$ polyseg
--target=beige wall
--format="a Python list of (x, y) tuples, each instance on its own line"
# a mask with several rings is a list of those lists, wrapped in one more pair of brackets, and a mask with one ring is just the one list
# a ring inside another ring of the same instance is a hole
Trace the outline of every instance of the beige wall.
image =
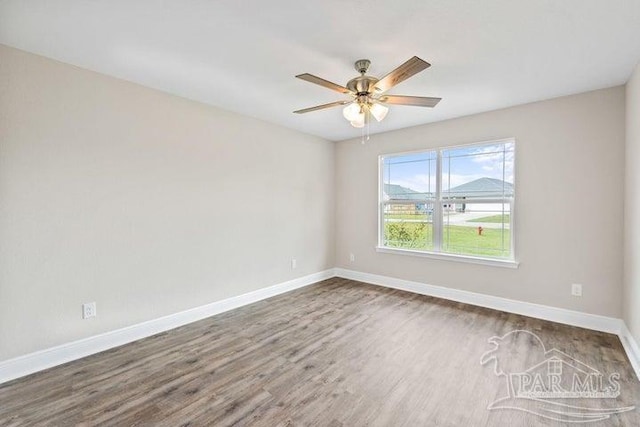
[[(336, 266), (443, 286), (616, 317), (622, 316), (623, 203), (625, 140), (625, 91), (620, 87), (546, 101), (373, 136), (365, 146), (357, 139), (337, 144), (9, 48), (0, 45), (0, 361), (45, 348), (166, 315)], [(516, 137), (517, 235), (517, 270), (375, 252), (377, 221), (377, 155), (493, 139)], [(631, 159), (639, 159), (640, 70), (627, 86), (627, 220), (625, 320), (640, 340), (639, 229), (631, 220), (640, 211), (640, 175), (630, 167)], [(81, 303), (97, 301), (98, 318), (81, 321)], [(570, 297), (570, 283), (584, 284), (583, 298)], [(292, 256), (298, 259), (298, 270), (289, 268)], [(349, 262), (349, 253), (355, 253), (355, 263)]]
[(625, 225), (624, 280), (625, 285), (624, 292), (624, 319), (635, 340), (640, 343), (640, 226), (638, 222), (640, 218), (640, 168), (638, 164), (640, 160), (640, 65), (638, 65), (626, 86), (626, 135), (625, 192)]
[[(334, 145), (320, 139), (9, 48), (0, 46), (0, 361), (34, 351), (184, 310), (333, 267), (334, 261)], [(97, 301), (98, 318), (81, 321), (81, 303)], [(290, 258), (297, 257), (298, 268), (291, 271)]]
[[(624, 162), (624, 87), (617, 87), (376, 135), (364, 146), (357, 139), (338, 143), (336, 157), (337, 214), (336, 219), (336, 265), (340, 267), (475, 292), (620, 318), (622, 311), (623, 166)], [(496, 139), (516, 137), (516, 255), (521, 264), (518, 270), (376, 252), (377, 226), (377, 157), (381, 154)], [(571, 282), (584, 284), (583, 298), (570, 296)], [(355, 253), (355, 262), (349, 262), (349, 253)], [(388, 114), (402, 113), (400, 106)]]

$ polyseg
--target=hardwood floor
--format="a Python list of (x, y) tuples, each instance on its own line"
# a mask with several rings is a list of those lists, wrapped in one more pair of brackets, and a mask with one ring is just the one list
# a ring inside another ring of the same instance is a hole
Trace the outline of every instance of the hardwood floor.
[[(487, 340), (519, 329), (537, 334), (547, 349), (555, 348), (605, 374), (620, 372), (620, 396), (616, 399), (570, 399), (571, 405), (601, 408), (640, 406), (640, 386), (616, 336), (365, 284), (344, 279), (335, 278), (5, 384), (0, 385), (0, 426), (44, 425), (61, 426), (74, 425), (216, 425), (271, 426), (310, 425), (337, 426), (505, 426), (566, 425), (519, 409), (486, 409), (493, 401), (507, 394), (506, 378), (495, 376), (493, 361), (481, 366), (483, 354), (494, 347)], [(510, 335), (501, 343), (510, 345), (499, 361), (504, 368), (505, 358), (526, 368), (538, 361), (540, 345), (530, 334), (523, 332)], [(636, 408), (587, 425), (640, 426), (640, 410)], [(539, 410), (539, 402), (524, 399), (524, 410)], [(565, 407), (553, 417), (570, 417), (573, 411)]]

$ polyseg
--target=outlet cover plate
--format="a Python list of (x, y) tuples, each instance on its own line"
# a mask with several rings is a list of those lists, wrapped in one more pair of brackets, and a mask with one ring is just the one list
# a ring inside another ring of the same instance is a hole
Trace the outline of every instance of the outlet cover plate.
[(91, 302), (89, 303), (84, 303), (82, 306), (82, 315), (83, 319), (86, 319), (97, 316), (96, 304), (95, 302)]
[(574, 296), (582, 297), (582, 285), (580, 284), (572, 284), (571, 290), (571, 294)]

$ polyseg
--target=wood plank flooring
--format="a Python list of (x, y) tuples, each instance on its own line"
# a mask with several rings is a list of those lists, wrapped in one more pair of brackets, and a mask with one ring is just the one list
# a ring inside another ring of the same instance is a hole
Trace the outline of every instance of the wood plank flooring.
[[(177, 426), (219, 425), (268, 426), (320, 425), (325, 426), (524, 426), (565, 424), (516, 409), (487, 410), (489, 404), (506, 394), (506, 378), (495, 376), (492, 364), (481, 366), (481, 355), (492, 348), (487, 339), (516, 330), (528, 330), (540, 337), (547, 349), (554, 347), (606, 374), (619, 371), (621, 392), (617, 399), (580, 399), (581, 406), (600, 407), (640, 406), (640, 383), (636, 378), (616, 336), (370, 285), (344, 279), (334, 278), (152, 337), (0, 385), (0, 426), (48, 425)], [(588, 425), (640, 426), (640, 409), (637, 408)], [(517, 338), (509, 351), (509, 359), (534, 362), (535, 343)]]

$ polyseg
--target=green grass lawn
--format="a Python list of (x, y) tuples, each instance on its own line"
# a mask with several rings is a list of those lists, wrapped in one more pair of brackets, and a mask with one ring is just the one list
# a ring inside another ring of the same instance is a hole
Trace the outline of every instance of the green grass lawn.
[(466, 222), (474, 222), (495, 223), (510, 223), (510, 214), (498, 214), (500, 215), (495, 215), (484, 217), (469, 220), (469, 221)]
[[(468, 255), (475, 255), (497, 257), (508, 257), (510, 249), (510, 230), (492, 229), (484, 229), (482, 235), (478, 235), (477, 227), (459, 226), (445, 226), (443, 232), (443, 241), (442, 250), (448, 253)], [(386, 222), (385, 227), (385, 244), (389, 247), (424, 250), (433, 250), (433, 240), (432, 227), (431, 223), (409, 222)]]

